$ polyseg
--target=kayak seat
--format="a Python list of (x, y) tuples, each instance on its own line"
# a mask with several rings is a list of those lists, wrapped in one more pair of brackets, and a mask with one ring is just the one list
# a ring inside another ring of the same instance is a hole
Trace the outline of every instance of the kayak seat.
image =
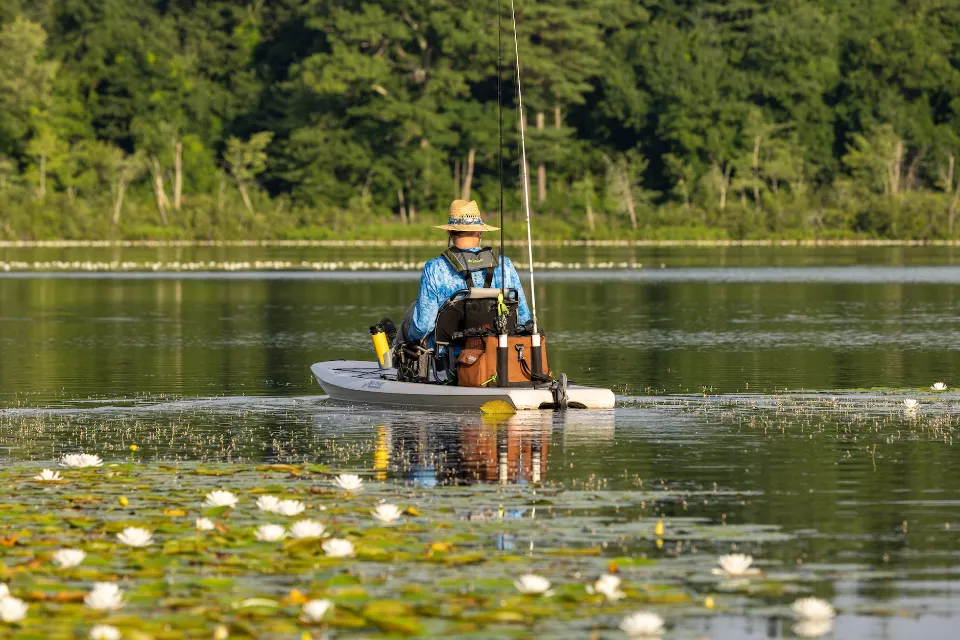
[[(498, 300), (501, 290), (493, 288), (471, 288), (457, 291), (445, 302), (438, 313), (434, 335), (434, 341), (438, 351), (443, 347), (462, 348), (465, 339), (469, 337), (477, 337), (496, 334), (495, 326), (497, 317)], [(513, 333), (517, 330), (519, 297), (516, 289), (507, 289), (504, 301), (508, 309), (507, 324), (507, 333)]]
[[(413, 305), (406, 312), (393, 342), (394, 363), (399, 381), (448, 383), (455, 379), (456, 357), (463, 348), (468, 338), (494, 335), (500, 289), (476, 287), (457, 291), (445, 302), (438, 313), (433, 335), (434, 339), (433, 348), (428, 348), (428, 341), (409, 341), (409, 329), (412, 323)], [(507, 331), (512, 334), (517, 332), (519, 297), (516, 289), (507, 289), (504, 302), (508, 309), (507, 322)]]

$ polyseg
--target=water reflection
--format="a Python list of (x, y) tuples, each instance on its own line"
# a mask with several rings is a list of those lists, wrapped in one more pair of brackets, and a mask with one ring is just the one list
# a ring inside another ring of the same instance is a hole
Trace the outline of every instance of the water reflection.
[(402, 414), (375, 426), (372, 459), (373, 477), (378, 480), (399, 479), (420, 487), (431, 487), (441, 485), (469, 485), (478, 483), (527, 485), (545, 482), (548, 478), (548, 461), (555, 434), (562, 450), (613, 441), (614, 432), (614, 411), (577, 413), (526, 412), (511, 416), (462, 416), (436, 421), (412, 421)]

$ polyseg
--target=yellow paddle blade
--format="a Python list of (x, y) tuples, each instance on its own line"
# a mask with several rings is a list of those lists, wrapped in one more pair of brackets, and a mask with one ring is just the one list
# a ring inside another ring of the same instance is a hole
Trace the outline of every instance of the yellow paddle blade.
[(501, 400), (493, 400), (487, 402), (481, 406), (481, 413), (489, 415), (513, 415), (517, 413), (513, 406), (506, 402)]

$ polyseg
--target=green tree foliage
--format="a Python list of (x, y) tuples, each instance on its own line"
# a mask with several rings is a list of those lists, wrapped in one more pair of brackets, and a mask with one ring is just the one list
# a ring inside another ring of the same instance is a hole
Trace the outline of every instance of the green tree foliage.
[(24, 152), (22, 144), (32, 128), (37, 112), (46, 109), (49, 105), (54, 79), (57, 72), (58, 63), (46, 59), (46, 34), (41, 26), (18, 15), (14, 20), (0, 27), (0, 144), (5, 152)]
[[(639, 0), (502, 0), (462, 0), (374, 2), (370, 0), (183, 1), (85, 0), (0, 2), (0, 237), (80, 236), (99, 237), (333, 236), (367, 225), (387, 233), (419, 234), (420, 225), (441, 218), (452, 198), (473, 197), (491, 214), (499, 207), (498, 83), (503, 91), (504, 214), (509, 218), (521, 210), (518, 98), (511, 7), (516, 9), (533, 205), (545, 228), (582, 237), (784, 237), (855, 236), (954, 238), (960, 236), (960, 5), (928, 0)], [(502, 21), (502, 72), (498, 78), (498, 18)]]

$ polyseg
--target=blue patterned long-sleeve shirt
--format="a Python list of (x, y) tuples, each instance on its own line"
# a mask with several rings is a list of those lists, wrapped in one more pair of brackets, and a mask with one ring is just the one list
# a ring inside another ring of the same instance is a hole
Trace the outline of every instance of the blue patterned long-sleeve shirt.
[[(452, 294), (465, 288), (466, 284), (463, 276), (456, 272), (445, 257), (441, 256), (432, 259), (425, 264), (421, 277), (420, 286), (408, 337), (413, 340), (419, 340), (433, 332), (439, 310)], [(509, 258), (501, 257), (506, 276), (506, 288), (518, 290), (518, 322), (523, 325), (532, 318), (518, 274)], [(471, 274), (475, 288), (484, 286), (485, 271), (476, 271)], [(500, 289), (502, 269), (499, 265), (495, 271), (491, 287)], [(467, 251), (479, 252), (479, 248)]]

